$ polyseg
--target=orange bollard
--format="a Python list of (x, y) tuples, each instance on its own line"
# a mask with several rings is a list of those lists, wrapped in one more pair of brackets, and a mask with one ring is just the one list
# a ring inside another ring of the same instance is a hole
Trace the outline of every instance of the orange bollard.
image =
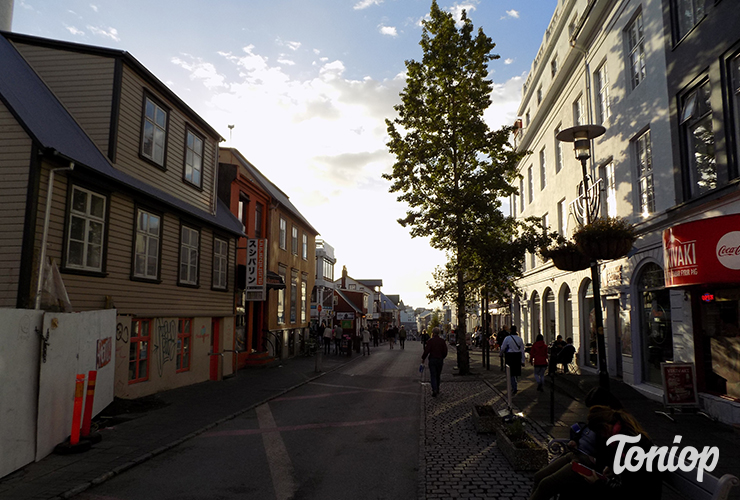
[(80, 439), (80, 433), (81, 415), (82, 411), (85, 376), (84, 374), (76, 374), (76, 383), (74, 403), (72, 428), (70, 438), (70, 445), (74, 446), (78, 444)]
[(84, 412), (82, 420), (81, 436), (84, 438), (89, 436), (91, 431), (91, 423), (93, 407), (97, 370), (90, 370), (88, 376), (87, 392), (85, 402)]

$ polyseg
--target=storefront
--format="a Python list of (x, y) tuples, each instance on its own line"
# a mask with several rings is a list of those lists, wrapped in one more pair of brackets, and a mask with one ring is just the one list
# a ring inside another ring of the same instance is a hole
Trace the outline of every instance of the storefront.
[(724, 421), (739, 421), (740, 413), (740, 229), (740, 215), (728, 215), (685, 223), (666, 229), (663, 234), (663, 243), (665, 266), (665, 287), (683, 289), (687, 301), (691, 302), (693, 314), (693, 339), (694, 361), (696, 365), (698, 390), (705, 395), (704, 406), (713, 406), (713, 413)]

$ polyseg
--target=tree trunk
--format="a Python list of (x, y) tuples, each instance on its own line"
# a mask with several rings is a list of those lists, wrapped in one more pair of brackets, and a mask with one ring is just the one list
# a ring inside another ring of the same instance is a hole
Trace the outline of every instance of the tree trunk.
[(457, 363), (459, 375), (468, 375), (470, 370), (469, 353), (467, 343), (466, 320), (466, 312), (464, 287), (464, 273), (458, 266), (458, 278), (457, 310), (458, 328), (456, 333), (457, 339)]

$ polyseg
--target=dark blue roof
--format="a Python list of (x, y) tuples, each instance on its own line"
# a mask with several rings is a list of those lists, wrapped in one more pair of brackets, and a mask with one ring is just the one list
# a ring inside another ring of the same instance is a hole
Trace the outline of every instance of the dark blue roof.
[(109, 161), (39, 77), (7, 39), (0, 33), (0, 59), (2, 67), (0, 74), (0, 97), (34, 141), (47, 150), (52, 150), (62, 157), (74, 162), (78, 166), (87, 168), (143, 194), (156, 198), (176, 209), (222, 229), (238, 235), (243, 235), (243, 227), (236, 217), (231, 214), (225, 204), (219, 200), (215, 216), (163, 191), (114, 168)]

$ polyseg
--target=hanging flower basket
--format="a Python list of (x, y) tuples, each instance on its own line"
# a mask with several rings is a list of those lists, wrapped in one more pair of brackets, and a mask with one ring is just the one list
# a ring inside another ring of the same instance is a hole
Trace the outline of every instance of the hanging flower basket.
[(592, 259), (603, 260), (611, 260), (623, 257), (629, 253), (636, 239), (633, 226), (624, 219), (607, 217), (598, 219), (589, 224), (582, 226), (574, 233), (573, 237), (579, 250), (585, 255)]
[(543, 250), (540, 253), (545, 260), (551, 259), (555, 267), (561, 270), (568, 271), (578, 271), (586, 269), (590, 267), (590, 259), (579, 250), (574, 243), (565, 241), (555, 247)]

